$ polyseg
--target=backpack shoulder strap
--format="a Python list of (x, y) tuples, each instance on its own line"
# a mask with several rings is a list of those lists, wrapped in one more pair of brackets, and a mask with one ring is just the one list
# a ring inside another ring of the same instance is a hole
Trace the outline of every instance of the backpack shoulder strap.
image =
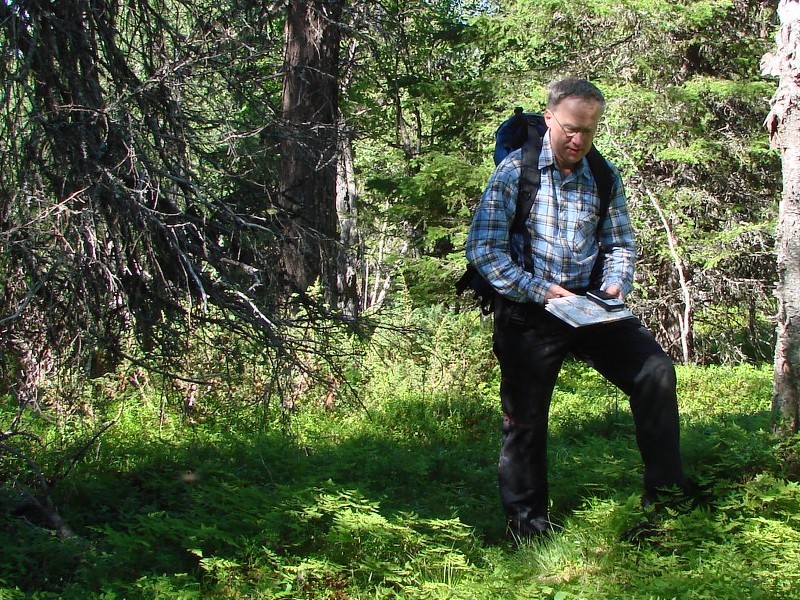
[(522, 145), (522, 167), (519, 182), (519, 188), (514, 217), (510, 229), (511, 233), (522, 233), (526, 232), (525, 222), (531, 210), (541, 182), (538, 164), (542, 146), (542, 139), (535, 127), (529, 124), (528, 140)]
[(539, 168), (539, 157), (541, 153), (542, 143), (541, 135), (537, 132), (533, 126), (529, 126), (529, 137), (522, 147), (522, 165), (519, 182), (519, 187), (514, 218), (509, 230), (510, 234), (519, 233), (523, 238), (523, 266), (528, 272), (533, 272), (531, 240), (530, 232), (526, 226), (526, 220), (532, 209), (541, 181), (541, 176)]
[(607, 162), (593, 144), (586, 157), (594, 178), (600, 200), (598, 228), (601, 227), (607, 214), (613, 191), (614, 181), (613, 174)]
[[(613, 192), (614, 182), (614, 176), (606, 160), (594, 146), (592, 146), (586, 157), (594, 178), (597, 189), (600, 202), (598, 213), (598, 222), (597, 226), (598, 230), (602, 227), (607, 215)], [(590, 275), (590, 287), (599, 287), (602, 281), (602, 276), (604, 261), (604, 254), (601, 249), (596, 260)]]

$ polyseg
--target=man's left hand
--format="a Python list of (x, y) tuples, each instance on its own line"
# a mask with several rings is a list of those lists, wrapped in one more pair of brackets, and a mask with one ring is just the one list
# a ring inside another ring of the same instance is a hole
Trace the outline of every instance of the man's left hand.
[(624, 295), (621, 290), (621, 287), (617, 284), (613, 284), (608, 286), (604, 291), (610, 295), (614, 296), (620, 299), (620, 300), (624, 300)]

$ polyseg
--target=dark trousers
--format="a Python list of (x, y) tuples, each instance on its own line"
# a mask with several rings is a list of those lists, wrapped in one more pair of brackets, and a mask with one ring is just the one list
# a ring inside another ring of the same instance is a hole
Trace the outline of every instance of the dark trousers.
[(644, 466), (644, 485), (646, 493), (655, 494), (659, 488), (685, 485), (679, 449), (679, 430), (675, 371), (672, 361), (649, 332), (635, 319), (594, 327), (576, 329), (564, 323), (537, 305), (516, 303), (500, 298), (496, 303), (494, 322), (494, 348), (501, 370), (500, 392), (504, 419), (498, 475), (501, 499), (509, 519), (524, 522), (548, 514), (547, 445), (548, 415), (552, 393), (563, 362), (570, 353), (589, 364), (628, 396), (636, 431), (636, 439)]

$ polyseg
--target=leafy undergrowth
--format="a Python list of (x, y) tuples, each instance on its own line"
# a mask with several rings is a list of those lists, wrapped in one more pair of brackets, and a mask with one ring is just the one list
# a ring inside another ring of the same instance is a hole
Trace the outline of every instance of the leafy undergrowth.
[(520, 545), (506, 536), (496, 490), (495, 473), (499, 428), (495, 373), (485, 345), (440, 337), (460, 330), (440, 323), (429, 331), (434, 347), (455, 349), (437, 356), (388, 345), (380, 367), (360, 382), (364, 407), (341, 403), (327, 409), (310, 397), (290, 414), (255, 403), (251, 415), (209, 409), (203, 422), (166, 414), (159, 401), (129, 401), (118, 424), (98, 442), (91, 455), (54, 489), (54, 501), (76, 535), (63, 540), (18, 510), (17, 498), (6, 487), (0, 496), (0, 598), (551, 598), (555, 599), (800, 598), (800, 488), (794, 468), (798, 440), (778, 444), (770, 433), (771, 371), (765, 367), (679, 367), (683, 445), (689, 475), (706, 491), (699, 507), (641, 508), (640, 465), (626, 398), (584, 366), (567, 364), (552, 405), (551, 455), (552, 514), (559, 527), (552, 536)]

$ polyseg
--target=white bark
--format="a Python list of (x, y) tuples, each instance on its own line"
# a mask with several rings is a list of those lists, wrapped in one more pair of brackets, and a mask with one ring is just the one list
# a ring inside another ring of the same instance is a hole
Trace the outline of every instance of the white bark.
[(775, 53), (766, 55), (762, 60), (762, 70), (765, 75), (777, 76), (779, 81), (766, 122), (773, 147), (781, 150), (783, 186), (776, 237), (778, 279), (776, 292), (779, 304), (777, 319), (777, 338), (774, 365), (774, 386), (773, 409), (782, 418), (777, 425), (778, 430), (787, 435), (797, 433), (800, 426), (800, 0), (781, 0), (778, 11), (781, 25), (777, 35)]

